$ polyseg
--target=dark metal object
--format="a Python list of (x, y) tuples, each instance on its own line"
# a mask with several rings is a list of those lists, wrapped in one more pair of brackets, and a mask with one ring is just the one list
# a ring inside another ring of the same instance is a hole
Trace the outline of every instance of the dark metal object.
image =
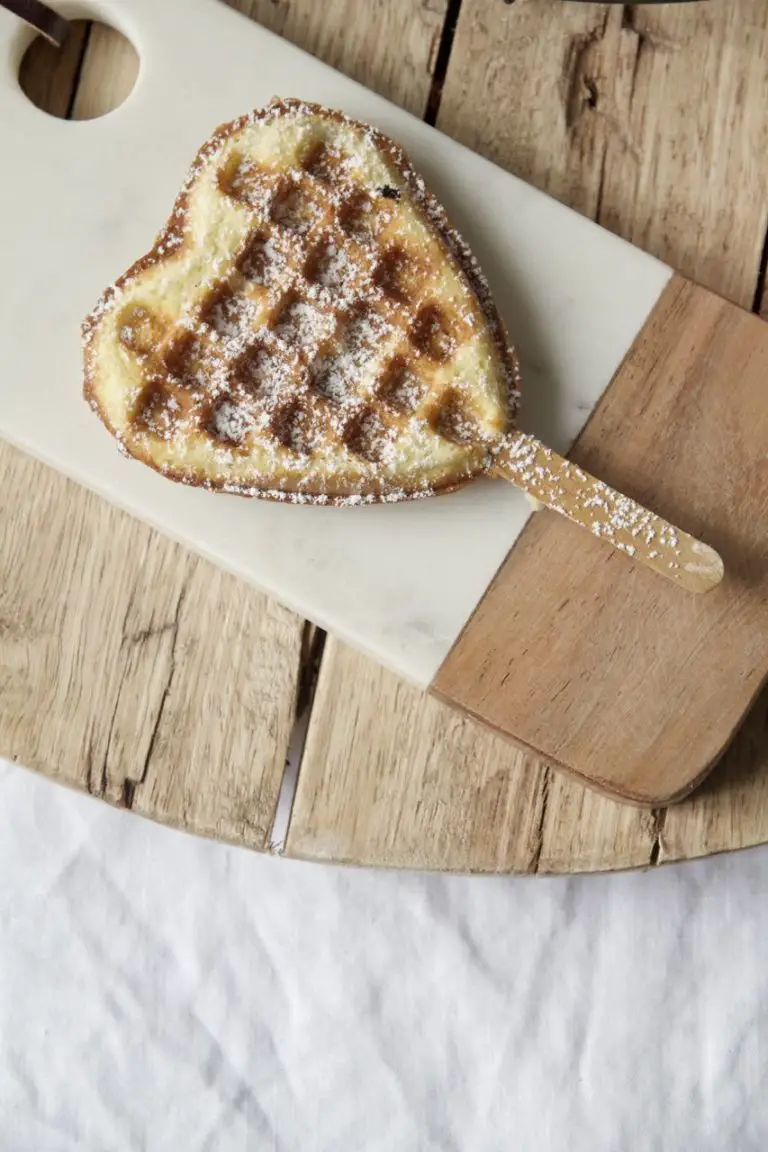
[[(695, 2), (706, 2), (706, 0), (602, 0), (602, 2), (607, 4), (624, 5), (631, 7), (645, 5), (662, 4)], [(564, 2), (583, 2), (583, 0), (564, 0)], [(514, 3), (514, 0), (503, 0), (508, 4)]]
[(0, 0), (0, 8), (6, 9), (35, 28), (38, 32), (57, 47), (62, 47), (71, 31), (70, 23), (53, 10), (39, 0)]

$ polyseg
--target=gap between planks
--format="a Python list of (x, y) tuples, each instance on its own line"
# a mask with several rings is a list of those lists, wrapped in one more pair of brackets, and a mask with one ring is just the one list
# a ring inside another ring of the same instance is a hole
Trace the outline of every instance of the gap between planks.
[(305, 620), (302, 638), (299, 676), (293, 726), (290, 733), (287, 755), (274, 815), (268, 838), (268, 850), (274, 855), (283, 855), (290, 828), (319, 675), (328, 633)]
[(426, 123), (434, 127), (437, 123), (445, 80), (447, 76), (454, 39), (458, 25), (463, 0), (448, 0), (442, 30), (439, 38), (432, 77), (423, 118)]

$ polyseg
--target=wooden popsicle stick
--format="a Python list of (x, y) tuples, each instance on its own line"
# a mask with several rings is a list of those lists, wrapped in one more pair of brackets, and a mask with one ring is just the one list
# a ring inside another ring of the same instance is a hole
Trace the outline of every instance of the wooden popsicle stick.
[(541, 503), (587, 529), (616, 548), (691, 592), (704, 593), (721, 582), (724, 571), (722, 559), (716, 551), (587, 473), (577, 465), (560, 456), (529, 434), (514, 430), (493, 463), (492, 473), (511, 482)]

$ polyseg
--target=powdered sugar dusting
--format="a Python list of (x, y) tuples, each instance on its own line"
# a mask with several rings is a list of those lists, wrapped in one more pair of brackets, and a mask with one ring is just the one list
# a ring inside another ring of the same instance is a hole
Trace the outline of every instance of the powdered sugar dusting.
[(364, 307), (358, 309), (352, 313), (344, 328), (342, 337), (345, 350), (350, 357), (358, 356), (362, 353), (368, 353), (387, 336), (392, 333), (392, 325), (379, 313), (374, 308)]
[(394, 430), (388, 427), (373, 409), (367, 409), (346, 428), (345, 441), (351, 452), (372, 462), (384, 462), (393, 460), (396, 452)]
[(347, 252), (342, 248), (333, 243), (329, 243), (326, 247), (323, 255), (318, 264), (315, 279), (323, 288), (339, 288), (343, 286), (350, 272), (350, 261)]
[(281, 341), (306, 351), (314, 346), (332, 331), (335, 325), (334, 319), (304, 300), (295, 300), (288, 305), (279, 316), (275, 326), (274, 331)]
[(272, 219), (278, 226), (298, 235), (304, 235), (320, 220), (321, 212), (319, 205), (307, 196), (301, 186), (292, 186), (289, 190), (275, 199), (272, 208)]
[(283, 358), (278, 354), (263, 347), (258, 347), (247, 354), (236, 367), (235, 377), (238, 383), (248, 392), (257, 397), (263, 405), (270, 407), (290, 393), (294, 374), (294, 367), (291, 361)]
[(220, 300), (211, 308), (206, 317), (206, 321), (212, 329), (216, 337), (228, 343), (235, 342), (244, 338), (251, 331), (256, 313), (255, 305), (250, 299), (241, 295), (227, 296)]
[(229, 400), (222, 400), (214, 409), (212, 417), (212, 427), (215, 435), (220, 439), (232, 444), (240, 445), (253, 425), (253, 416), (241, 406)]
[(263, 237), (257, 233), (247, 245), (238, 265), (243, 276), (254, 284), (271, 286), (285, 282), (290, 267), (287, 253), (280, 248), (275, 238), (271, 236)]
[(264, 180), (264, 174), (253, 163), (247, 160), (241, 160), (235, 169), (227, 188), (228, 194), (244, 203), (260, 216), (265, 217), (269, 214), (275, 199), (276, 191), (274, 184)]
[[(717, 583), (722, 576), (722, 563), (717, 553), (628, 497), (589, 475), (576, 465), (560, 457), (531, 436), (518, 432), (510, 436), (506, 445), (496, 458), (497, 470), (551, 509), (566, 516), (630, 557), (642, 559), (649, 566), (685, 586), (697, 591)], [(702, 578), (698, 582), (690, 577)]]
[[(145, 371), (162, 379), (141, 428), (126, 429), (125, 444), (139, 457), (156, 464), (155, 441), (174, 445), (176, 436), (211, 439), (211, 469), (203, 474), (176, 464), (157, 464), (175, 479), (216, 489), (300, 503), (367, 503), (422, 498), (436, 490), (431, 482), (410, 472), (398, 483), (413, 429), (467, 446), (466, 454), (453, 454), (437, 489), (463, 483), (488, 464), (488, 452), (477, 452), (479, 430), (471, 412), (471, 394), (463, 399), (450, 430), (439, 421), (441, 398), (420, 360), (448, 363), (460, 344), (459, 331), (477, 330), (477, 311), (467, 305), (452, 318), (453, 301), (435, 302), (418, 260), (410, 262), (407, 237), (397, 219), (402, 207), (420, 214), (452, 252), (479, 304), (507, 380), (510, 416), (517, 403), (517, 368), (481, 275), (469, 252), (396, 145), (367, 126), (299, 101), (279, 101), (222, 129), (200, 150), (166, 229), (153, 252), (104, 295), (84, 327), (88, 387), (99, 379), (93, 339), (127, 288), (140, 283), (142, 273), (166, 254), (192, 241), (188, 223), (190, 200), (200, 177), (211, 177), (250, 222), (248, 236), (234, 261), (212, 269), (198, 321), (188, 309), (149, 349)], [(305, 120), (317, 130), (316, 143), (276, 170), (235, 152), (228, 142), (256, 124), (269, 124), (284, 117)], [(369, 168), (361, 163), (360, 144), (371, 148), (392, 174), (380, 185), (366, 184)], [(261, 454), (249, 481), (232, 479), (231, 470), (257, 443)], [(339, 494), (341, 448), (358, 461), (346, 480), (348, 494)], [(140, 356), (135, 330), (123, 324), (120, 337), (128, 356)], [(342, 142), (350, 129), (357, 141), (356, 154), (347, 153)], [(299, 470), (285, 471), (285, 451), (302, 462)], [(333, 494), (323, 490), (333, 472)], [(391, 371), (400, 358), (403, 370)]]

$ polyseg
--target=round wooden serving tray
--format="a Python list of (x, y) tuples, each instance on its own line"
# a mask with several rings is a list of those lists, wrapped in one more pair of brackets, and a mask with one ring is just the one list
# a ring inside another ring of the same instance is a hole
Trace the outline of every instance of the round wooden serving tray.
[[(579, 872), (652, 865), (768, 841), (768, 693), (763, 692), (722, 761), (697, 794), (673, 808), (651, 811), (622, 806), (596, 795), (415, 690), (249, 588), (17, 451), (0, 442), (0, 754), (115, 804), (193, 832), (310, 860), (479, 872)], [(626, 19), (620, 6), (502, 4), (496, 0), (463, 0), (459, 7), (444, 0), (388, 0), (374, 7), (345, 2), (238, 0), (237, 6), (476, 148), (740, 304), (760, 310), (764, 289), (768, 132), (763, 95), (768, 88), (768, 18), (762, 0), (735, 5), (637, 9)], [(56, 61), (29, 59), (27, 80), (60, 113), (91, 114), (121, 84), (121, 53), (108, 34), (82, 30)]]

